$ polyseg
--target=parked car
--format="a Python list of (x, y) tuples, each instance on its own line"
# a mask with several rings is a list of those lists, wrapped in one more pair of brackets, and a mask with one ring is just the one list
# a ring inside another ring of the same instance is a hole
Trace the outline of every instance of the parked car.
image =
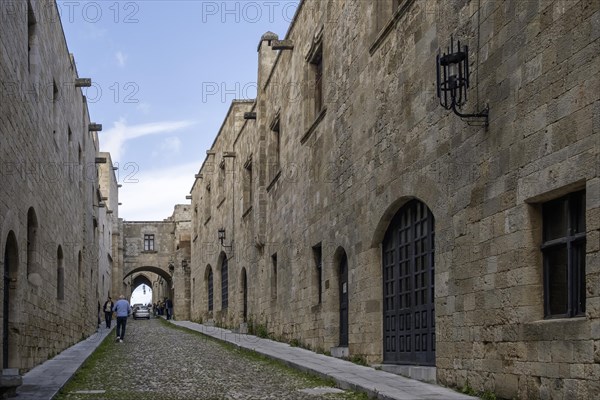
[(142, 318), (149, 319), (150, 319), (150, 313), (147, 306), (139, 306), (134, 310), (133, 315), (134, 319)]

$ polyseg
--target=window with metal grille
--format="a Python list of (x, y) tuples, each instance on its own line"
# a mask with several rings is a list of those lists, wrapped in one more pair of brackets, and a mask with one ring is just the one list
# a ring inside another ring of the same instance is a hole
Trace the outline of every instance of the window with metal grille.
[(208, 276), (207, 277), (207, 281), (208, 307), (208, 311), (213, 311), (214, 304), (213, 299), (213, 275), (212, 270), (209, 266)]
[(544, 305), (546, 318), (572, 317), (585, 315), (585, 246), (586, 242), (585, 213), (585, 191), (579, 191), (543, 204), (542, 208), (543, 230), (543, 241), (541, 248), (543, 253), (544, 285)]
[(228, 308), (228, 261), (225, 255), (221, 269), (221, 287), (222, 301), (222, 305), (221, 309), (224, 310)]

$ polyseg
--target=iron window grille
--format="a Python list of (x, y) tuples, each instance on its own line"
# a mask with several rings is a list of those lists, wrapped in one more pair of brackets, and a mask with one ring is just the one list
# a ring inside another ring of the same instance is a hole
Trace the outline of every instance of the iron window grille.
[(585, 251), (586, 239), (585, 216), (585, 191), (579, 191), (543, 204), (542, 208), (543, 230), (543, 242), (540, 248), (543, 254), (544, 298), (544, 304), (545, 318), (560, 318), (581, 316), (585, 315)]

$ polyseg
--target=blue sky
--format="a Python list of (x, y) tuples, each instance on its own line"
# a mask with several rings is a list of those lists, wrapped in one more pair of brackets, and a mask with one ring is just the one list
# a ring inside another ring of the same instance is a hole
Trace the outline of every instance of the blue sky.
[(99, 133), (101, 150), (111, 152), (115, 163), (119, 164), (118, 179), (123, 186), (120, 190), (120, 217), (130, 220), (161, 220), (171, 215), (174, 204), (185, 203), (197, 172), (234, 98), (253, 98), (256, 92), (257, 48), (261, 35), (267, 31), (273, 31), (283, 38), (297, 8), (298, 0), (270, 1), (206, 1), (202, 0), (84, 1), (58, 0), (58, 5), (69, 50), (75, 57), (79, 76), (93, 78), (93, 87), (85, 89), (92, 121), (103, 124), (103, 132)]

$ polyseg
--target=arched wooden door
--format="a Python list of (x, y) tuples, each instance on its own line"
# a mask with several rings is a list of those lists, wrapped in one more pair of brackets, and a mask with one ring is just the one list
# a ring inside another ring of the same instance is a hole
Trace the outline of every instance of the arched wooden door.
[(243, 294), (242, 292), (243, 298), (243, 315), (242, 313), (243, 318), (243, 322), (247, 322), (248, 310), (248, 295), (247, 280), (247, 276), (245, 268), (243, 268), (242, 271), (242, 288)]
[(4, 258), (3, 285), (3, 305), (2, 338), (2, 368), (10, 368), (17, 365), (18, 357), (17, 338), (9, 333), (12, 331), (11, 326), (14, 322), (15, 315), (14, 310), (15, 304), (16, 282), (19, 260), (17, 242), (15, 234), (11, 231), (8, 236), (5, 246)]
[(435, 323), (434, 300), (434, 218), (428, 207), (418, 200), (412, 200), (401, 208), (390, 223), (383, 242), (383, 281), (384, 361), (388, 363), (423, 365), (435, 365)]
[(347, 256), (344, 254), (341, 259), (339, 269), (339, 288), (340, 292), (339, 296), (340, 302), (340, 331), (339, 346), (344, 347), (348, 346), (349, 326), (349, 321), (348, 282), (348, 263)]

